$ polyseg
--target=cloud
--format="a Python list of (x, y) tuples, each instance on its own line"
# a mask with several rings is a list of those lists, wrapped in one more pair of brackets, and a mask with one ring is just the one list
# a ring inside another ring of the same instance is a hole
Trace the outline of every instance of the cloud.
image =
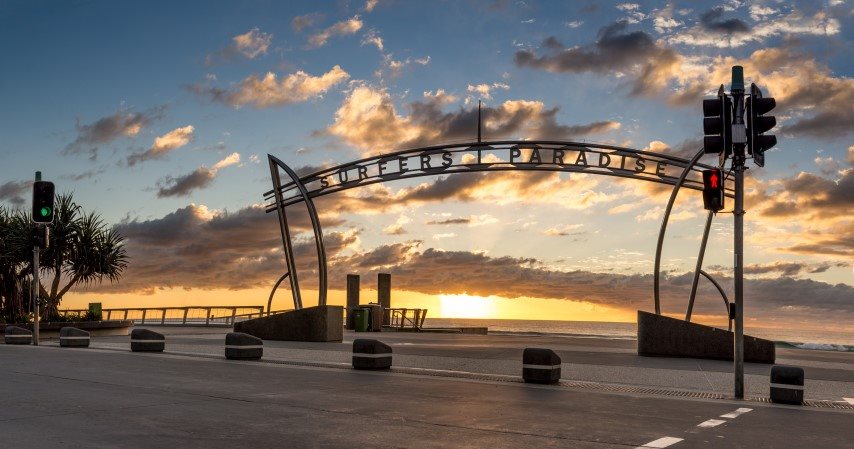
[(335, 24), (309, 37), (309, 43), (312, 47), (317, 48), (324, 46), (328, 41), (331, 38), (335, 36), (342, 36), (355, 34), (357, 32), (363, 27), (363, 22), (357, 15), (349, 19), (335, 23)]
[(367, 12), (372, 12), (377, 5), (379, 4), (379, 0), (366, 0), (365, 4), (363, 9)]
[(74, 141), (69, 144), (63, 149), (62, 154), (67, 155), (76, 155), (88, 153), (91, 161), (96, 159), (99, 145), (108, 144), (121, 137), (136, 137), (142, 129), (148, 126), (154, 121), (162, 117), (165, 107), (159, 106), (143, 112), (130, 112), (126, 110), (119, 110), (115, 114), (101, 118), (90, 124), (82, 124), (78, 122), (76, 126), (78, 135)]
[(375, 30), (371, 29), (362, 37), (361, 45), (374, 45), (378, 50), (382, 52), (384, 48), (384, 44), (382, 39)]
[(741, 33), (746, 33), (750, 31), (750, 26), (745, 22), (736, 18), (732, 18), (724, 20), (722, 18), (725, 11), (723, 6), (717, 6), (700, 15), (700, 25), (704, 30), (709, 32), (727, 35)]
[[(641, 308), (648, 311), (651, 307), (652, 275), (644, 274), (625, 275), (593, 272), (584, 270), (558, 271), (547, 268), (545, 264), (536, 258), (492, 257), (482, 253), (463, 251), (445, 251), (431, 248), (421, 249), (423, 242), (411, 241), (381, 247), (339, 259), (335, 267), (362, 267), (373, 273), (377, 271), (390, 272), (394, 276), (396, 289), (431, 294), (465, 294), (511, 298), (528, 297), (573, 300), (627, 309)], [(768, 318), (797, 320), (806, 317), (821, 317), (837, 322), (847, 322), (854, 318), (854, 304), (850, 300), (854, 292), (853, 287), (842, 284), (833, 285), (810, 280), (785, 278), (747, 279), (745, 283), (745, 295), (749, 298), (748, 315)], [(683, 310), (691, 287), (692, 273), (664, 276), (662, 287), (664, 311)], [(716, 293), (710, 285), (700, 284), (699, 299), (696, 305), (698, 312), (721, 316), (724, 312)], [(733, 280), (726, 277), (717, 277), (725, 286)], [(345, 271), (338, 268), (335, 275), (343, 277)], [(797, 314), (791, 313), (792, 307), (799, 307)], [(374, 252), (381, 253), (383, 257), (375, 257)], [(716, 300), (704, 300), (712, 296)]]
[(152, 159), (157, 159), (163, 157), (172, 151), (186, 145), (193, 140), (195, 128), (191, 125), (177, 128), (161, 136), (156, 138), (153, 144), (148, 150), (144, 151), (136, 152), (128, 156), (126, 162), (128, 166), (133, 166), (138, 163)]
[(582, 224), (573, 224), (569, 225), (564, 225), (547, 229), (543, 233), (548, 236), (555, 236), (559, 237), (574, 236), (581, 235), (586, 233), (586, 231), (580, 231), (585, 226)]
[(233, 37), (230, 45), (216, 53), (207, 56), (205, 62), (209, 65), (219, 60), (228, 60), (239, 55), (247, 59), (254, 59), (259, 56), (266, 54), (272, 42), (273, 34), (263, 32), (257, 27), (242, 34)]
[(707, 46), (723, 48), (738, 47), (754, 42), (761, 42), (773, 37), (803, 35), (828, 36), (838, 34), (841, 28), (838, 20), (828, 16), (826, 12), (820, 11), (811, 16), (806, 16), (801, 11), (793, 10), (785, 15), (771, 17), (763, 23), (761, 17), (753, 27), (738, 19), (720, 20), (724, 10), (719, 6), (701, 15), (698, 25), (685, 30), (681, 30), (667, 37), (667, 42), (674, 44), (680, 44), (696, 46)]
[[(387, 92), (367, 86), (359, 86), (353, 89), (336, 112), (334, 122), (325, 131), (339, 137), (347, 143), (362, 150), (365, 155), (394, 148), (425, 145), (431, 143), (459, 140), (472, 140), (476, 133), (477, 119), (477, 108), (461, 109), (445, 113), (444, 107), (457, 101), (456, 97), (440, 90), (435, 93), (426, 92), (421, 100), (409, 104), (410, 115), (406, 116), (400, 115)], [(525, 100), (509, 100), (497, 106), (483, 108), (483, 133), (489, 139), (525, 137), (561, 139), (605, 132), (620, 128), (620, 123), (613, 121), (602, 121), (581, 125), (564, 125), (557, 122), (558, 107), (546, 108), (542, 102)]]
[(480, 84), (474, 85), (468, 84), (467, 89), (468, 93), (477, 94), (481, 99), (488, 100), (492, 99), (492, 91), (496, 89), (506, 90), (510, 89), (509, 85), (504, 83), (500, 83), (496, 82), (491, 84)]
[(674, 50), (663, 47), (644, 31), (627, 31), (629, 21), (621, 20), (600, 29), (596, 42), (592, 44), (567, 48), (554, 37), (550, 37), (543, 42), (544, 54), (539, 56), (532, 50), (520, 50), (515, 53), (514, 59), (517, 66), (544, 70), (556, 73), (575, 73), (592, 72), (599, 73), (628, 72), (633, 73), (635, 77), (632, 88), (632, 95), (643, 94), (651, 84), (656, 84), (661, 77), (668, 73), (670, 69), (680, 61), (680, 57)]
[[(361, 250), (358, 231), (327, 231), (325, 241), (329, 262), (331, 286), (343, 285), (346, 274), (356, 272), (366, 276), (380, 271), (393, 273), (396, 289), (431, 294), (468, 294), (511, 298), (528, 297), (572, 300), (628, 309), (651, 309), (652, 274), (624, 275), (583, 270), (557, 271), (536, 258), (492, 257), (481, 252), (451, 251), (423, 247), (422, 241), (410, 241)], [(92, 286), (90, 291), (143, 292), (158, 288), (241, 289), (271, 286), (282, 273), (283, 262), (280, 235), (275, 217), (264, 213), (262, 206), (251, 206), (232, 213), (212, 210), (200, 205), (189, 205), (157, 219), (125, 221), (116, 226), (116, 230), (127, 237), (127, 248), (132, 261), (125, 276), (119, 284)], [(773, 277), (745, 280), (748, 316), (771, 320), (823, 319), (827, 322), (849, 322), (854, 318), (853, 287), (842, 284), (833, 285), (811, 280)], [(316, 279), (314, 244), (303, 232), (311, 228), (308, 218), (302, 207), (289, 210), (289, 220), (296, 235), (295, 248), (303, 286), (313, 286)], [(691, 285), (691, 273), (664, 276), (662, 286), (664, 312), (683, 310)], [(695, 310), (698, 314), (723, 315), (718, 294), (708, 283), (701, 283)], [(343, 223), (323, 216), (325, 228)], [(717, 276), (722, 285), (731, 285), (731, 277)]]
[[(777, 274), (791, 277), (806, 274), (822, 273), (833, 267), (846, 267), (848, 263), (830, 263), (828, 262), (816, 263), (794, 262), (784, 261), (774, 261), (776, 262), (765, 264), (750, 264), (745, 266), (743, 271), (745, 275)], [(716, 265), (708, 266), (709, 270), (728, 273), (732, 271), (731, 267), (727, 267)]]
[(201, 85), (194, 85), (189, 88), (194, 92), (206, 96), (215, 101), (235, 107), (250, 105), (258, 109), (303, 102), (320, 97), (333, 87), (348, 79), (350, 75), (336, 64), (330, 71), (319, 76), (314, 76), (302, 71), (291, 74), (279, 80), (274, 72), (267, 72), (262, 79), (257, 75), (251, 75), (229, 89), (224, 89)]
[(408, 233), (404, 228), (405, 225), (411, 222), (411, 219), (406, 215), (401, 214), (395, 222), (382, 230), (383, 234), (390, 235), (400, 235)]
[(854, 145), (848, 147), (846, 160), (848, 164), (854, 166)]
[(424, 66), (428, 65), (431, 61), (431, 57), (427, 56), (420, 58), (414, 58), (408, 57), (402, 60), (395, 60), (392, 54), (385, 54), (383, 57), (382, 67), (374, 73), (379, 78), (386, 76), (394, 78), (400, 76), (406, 68), (413, 64)]
[(499, 222), (496, 218), (488, 214), (484, 214), (480, 215), (472, 215), (468, 217), (445, 218), (434, 220), (430, 220), (425, 223), (427, 225), (466, 225), (469, 227), (475, 227)]
[(240, 155), (235, 152), (216, 163), (212, 168), (201, 166), (188, 174), (177, 177), (167, 176), (158, 180), (157, 184), (158, 190), (157, 194), (158, 198), (186, 196), (196, 190), (204, 188), (210, 185), (214, 180), (219, 170), (240, 162)]
[(9, 181), (0, 185), (0, 201), (5, 201), (16, 207), (22, 207), (26, 202), (24, 197), (26, 193), (31, 192), (32, 186), (32, 181)]
[(323, 19), (323, 15), (319, 13), (311, 13), (294, 17), (291, 22), (291, 26), (295, 32), (300, 32), (304, 29), (309, 27)]
[(259, 55), (266, 54), (273, 38), (272, 34), (261, 32), (257, 27), (245, 33), (233, 37), (233, 45), (235, 49), (245, 57), (249, 59), (253, 59)]
[[(231, 213), (209, 209), (205, 206), (192, 204), (155, 219), (126, 221), (116, 225), (115, 229), (127, 238), (126, 247), (132, 261), (121, 282), (111, 285), (92, 286), (92, 291), (143, 292), (158, 288), (230, 289), (235, 290), (264, 286), (271, 288), (276, 279), (281, 275), (284, 264), (281, 239), (275, 214), (265, 214), (262, 206), (250, 206)], [(331, 258), (347, 247), (358, 243), (358, 233), (352, 232), (326, 232), (325, 244)], [(294, 207), (289, 213), (289, 223), (296, 234), (312, 228), (306, 212)], [(301, 263), (313, 256), (314, 246), (312, 241), (300, 237), (295, 240), (295, 251)], [(342, 224), (339, 220), (324, 219), (324, 225), (331, 226)]]

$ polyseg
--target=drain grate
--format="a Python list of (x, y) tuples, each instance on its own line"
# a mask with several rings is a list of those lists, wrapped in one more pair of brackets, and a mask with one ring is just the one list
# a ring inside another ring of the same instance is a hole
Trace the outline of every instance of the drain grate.
[[(560, 381), (557, 385), (564, 388), (583, 389), (607, 392), (644, 394), (660, 396), (723, 400), (729, 398), (721, 393), (648, 387), (580, 381)], [(469, 372), (406, 367), (392, 367), (388, 372), (424, 376), (467, 379), (493, 382), (524, 383), (521, 377), (517, 376), (477, 373)], [(327, 368), (351, 370), (353, 366), (349, 363), (335, 362), (317, 362), (274, 359), (261, 359), (255, 363), (262, 363), (292, 366)], [(846, 410), (854, 410), (854, 406), (846, 402), (839, 402), (824, 400), (805, 400), (802, 406)], [(199, 358), (225, 360), (223, 355), (172, 351), (167, 351), (163, 354), (168, 354)], [(770, 399), (766, 397), (745, 397), (746, 401), (771, 404)], [(127, 352), (127, 349), (111, 347), (96, 347), (100, 349)]]

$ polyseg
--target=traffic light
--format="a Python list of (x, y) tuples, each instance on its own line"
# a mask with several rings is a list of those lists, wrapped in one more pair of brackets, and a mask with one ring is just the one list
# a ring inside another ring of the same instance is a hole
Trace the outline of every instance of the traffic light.
[(55, 188), (53, 182), (43, 181), (35, 181), (33, 187), (32, 216), (33, 223), (52, 223), (54, 219), (54, 198)]
[(703, 182), (704, 186), (703, 191), (704, 209), (716, 212), (724, 208), (724, 181), (721, 169), (715, 168), (711, 169), (703, 170)]
[(762, 98), (762, 92), (755, 84), (751, 84), (751, 91), (748, 99), (746, 108), (747, 122), (747, 134), (748, 138), (747, 145), (748, 153), (752, 155), (757, 166), (764, 167), (764, 152), (776, 145), (777, 140), (775, 135), (763, 135), (762, 133), (769, 131), (776, 125), (776, 118), (773, 116), (764, 116), (777, 106), (774, 98)]
[(717, 99), (707, 99), (703, 100), (703, 105), (704, 119), (703, 123), (704, 133), (704, 150), (706, 154), (719, 154), (724, 153), (724, 157), (728, 157), (732, 152), (732, 100), (724, 93), (723, 84), (719, 90)]

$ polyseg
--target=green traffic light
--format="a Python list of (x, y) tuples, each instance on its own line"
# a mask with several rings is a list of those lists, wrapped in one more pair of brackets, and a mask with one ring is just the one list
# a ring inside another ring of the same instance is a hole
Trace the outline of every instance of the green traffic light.
[(42, 217), (48, 217), (51, 213), (51, 208), (47, 207), (43, 207), (40, 209), (40, 213)]

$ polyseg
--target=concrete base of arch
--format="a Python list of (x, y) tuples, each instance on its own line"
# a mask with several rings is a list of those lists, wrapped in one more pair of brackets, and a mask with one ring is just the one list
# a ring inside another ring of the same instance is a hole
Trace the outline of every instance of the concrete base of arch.
[(325, 342), (341, 342), (343, 338), (343, 306), (336, 306), (325, 305), (300, 309), (235, 323), (234, 331), (248, 334), (266, 340)]
[[(642, 311), (638, 311), (638, 355), (649, 356), (683, 357), (728, 360), (733, 360), (733, 332), (652, 313)], [(760, 363), (775, 363), (775, 347), (772, 341), (744, 335), (744, 346), (745, 362)]]

